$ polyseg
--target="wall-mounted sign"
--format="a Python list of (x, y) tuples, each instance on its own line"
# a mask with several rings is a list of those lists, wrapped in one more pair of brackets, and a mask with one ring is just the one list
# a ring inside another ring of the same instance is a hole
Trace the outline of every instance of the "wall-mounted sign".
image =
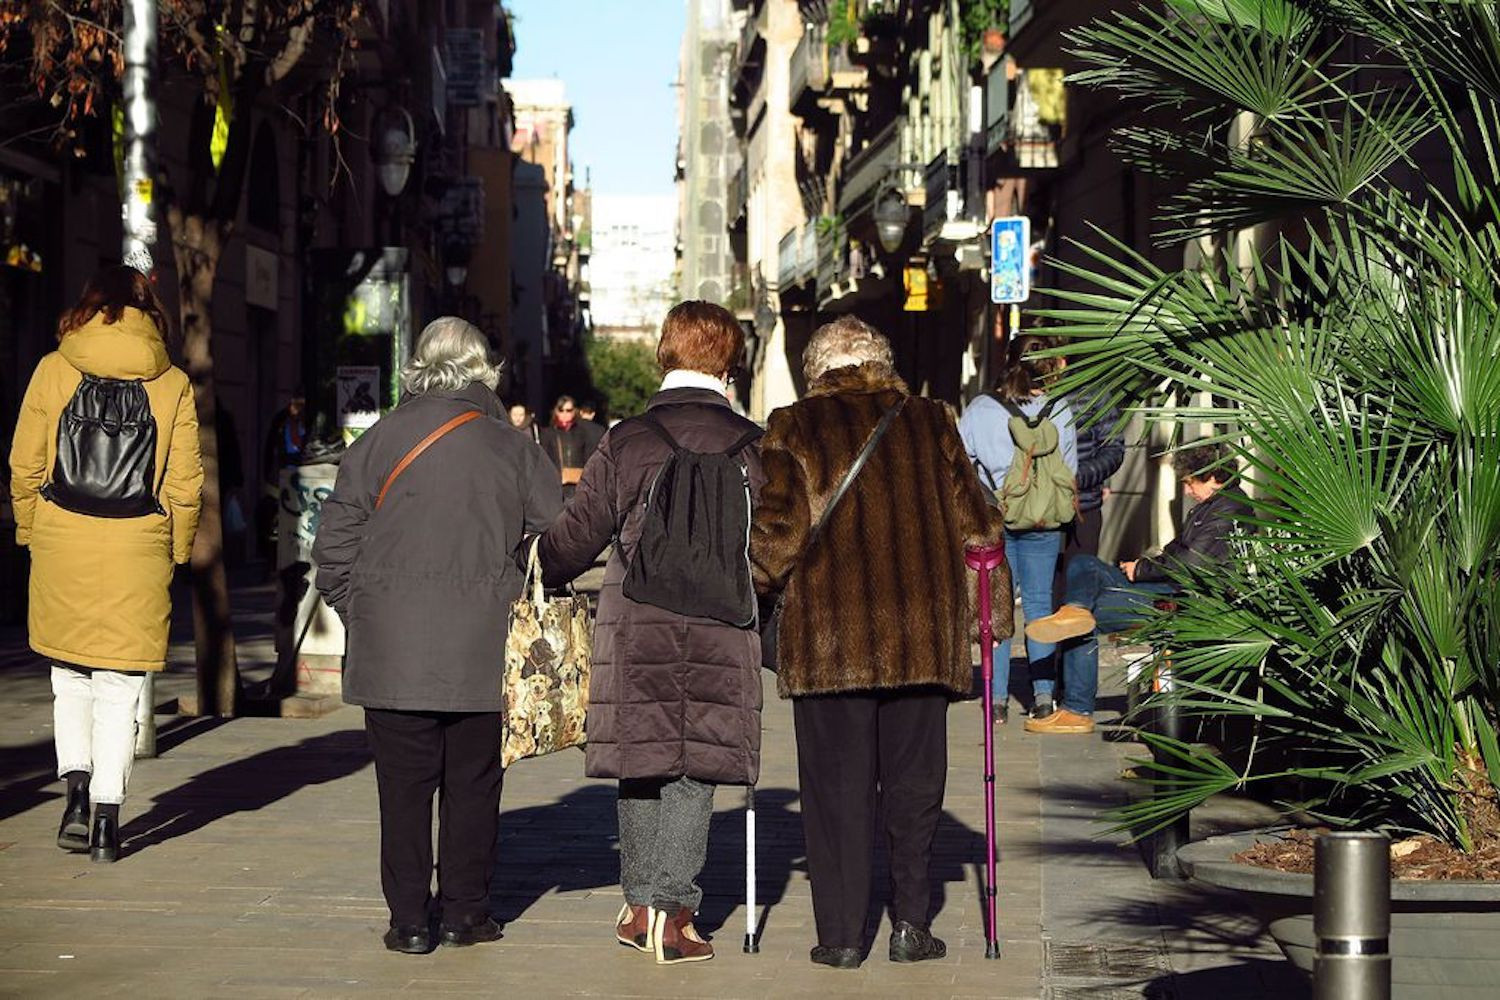
[(338, 366), (336, 372), (336, 400), (338, 425), (346, 431), (346, 441), (359, 433), (373, 425), (380, 417), (380, 395), (381, 369), (377, 366)]
[(995, 304), (1026, 302), (1030, 292), (1030, 222), (1024, 215), (994, 219), (991, 226), (991, 299)]
[(273, 252), (252, 244), (245, 244), (246, 275), (245, 298), (246, 304), (272, 310), (277, 309), (279, 304), (279, 257)]

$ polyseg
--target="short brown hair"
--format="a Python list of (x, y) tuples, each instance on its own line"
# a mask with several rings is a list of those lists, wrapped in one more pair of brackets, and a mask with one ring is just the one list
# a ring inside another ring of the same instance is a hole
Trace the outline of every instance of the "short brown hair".
[(1173, 456), (1173, 466), (1179, 480), (1210, 480), (1227, 484), (1238, 474), (1231, 449), (1223, 442), (1205, 442), (1200, 440), (1184, 444)]
[(689, 300), (674, 306), (664, 319), (657, 354), (658, 363), (663, 373), (679, 369), (719, 375), (736, 367), (743, 353), (746, 338), (743, 328), (733, 315), (721, 306), (701, 300)]
[(96, 315), (102, 313), (107, 324), (118, 322), (125, 308), (137, 308), (149, 317), (165, 341), (172, 331), (164, 307), (149, 278), (135, 268), (122, 265), (113, 265), (103, 268), (89, 279), (77, 303), (61, 315), (56, 336), (59, 341), (67, 334), (84, 325)]

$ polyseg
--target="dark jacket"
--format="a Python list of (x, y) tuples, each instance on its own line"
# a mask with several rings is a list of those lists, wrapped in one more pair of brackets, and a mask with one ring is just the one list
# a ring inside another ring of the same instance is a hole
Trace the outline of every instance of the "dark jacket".
[(565, 467), (583, 468), (602, 437), (583, 426), (587, 421), (575, 420), (566, 430), (553, 423), (539, 430), (539, 443), (558, 470)]
[(1124, 439), (1116, 430), (1121, 416), (1116, 406), (1101, 406), (1098, 397), (1086, 392), (1081, 392), (1068, 397), (1074, 412), (1074, 421), (1077, 428), (1077, 468), (1078, 506), (1081, 511), (1094, 511), (1102, 507), (1104, 486), (1123, 464), (1125, 453)]
[[(586, 769), (589, 776), (611, 778), (669, 778), (683, 776), (722, 784), (754, 784), (759, 774), (761, 688), (759, 634), (705, 619), (692, 619), (624, 597), (620, 586), (640, 536), (644, 495), (670, 453), (666, 443), (639, 419), (627, 419), (609, 430), (585, 468), (576, 493), (555, 525), (544, 534), (540, 549), (545, 580), (553, 586), (575, 578), (617, 537), (599, 596), (587, 729)], [(703, 452), (726, 449), (755, 425), (733, 413), (724, 397), (710, 390), (683, 388), (657, 393), (648, 407), (683, 447)], [(759, 456), (753, 445), (744, 452), (754, 494), (763, 481)]]
[[(767, 477), (752, 527), (752, 557), (758, 591), (786, 593), (779, 635), (779, 686), (782, 697), (933, 685), (963, 696), (972, 694), (970, 577), (964, 561), (965, 544), (996, 541), (1004, 525), (999, 511), (990, 506), (959, 435), (952, 409), (938, 401), (911, 396), (830, 519), (812, 551), (806, 550), (807, 534), (884, 413), (909, 391), (889, 367), (871, 364), (829, 371), (809, 387), (806, 399), (772, 414), (761, 446)], [(991, 579), (1008, 595), (1009, 579), (1004, 568)], [(1007, 597), (994, 609), (997, 618), (1008, 615), (1012, 604)], [(1010, 624), (1001, 620), (996, 634), (1009, 636)]]
[[(457, 392), (409, 398), (362, 435), (344, 454), (333, 493), (324, 501), (313, 553), (319, 591), (343, 619), (349, 634), (343, 680), (344, 701), (372, 708), (418, 711), (499, 711), (503, 708), (501, 687), (509, 608), (521, 591), (522, 576), (512, 557), (524, 533), (541, 531), (561, 509), (558, 477), (528, 436), (509, 425), (498, 397), (479, 382)], [(452, 430), (413, 461), (397, 479), (377, 512), (374, 501), (392, 470), (418, 441), (453, 417), (477, 407), (488, 416)]]
[(1230, 537), (1236, 526), (1236, 518), (1248, 511), (1248, 501), (1238, 487), (1230, 485), (1207, 500), (1194, 506), (1187, 516), (1177, 538), (1166, 546), (1161, 556), (1141, 559), (1136, 564), (1134, 582), (1170, 582), (1173, 568), (1191, 568), (1225, 561), (1231, 556)]

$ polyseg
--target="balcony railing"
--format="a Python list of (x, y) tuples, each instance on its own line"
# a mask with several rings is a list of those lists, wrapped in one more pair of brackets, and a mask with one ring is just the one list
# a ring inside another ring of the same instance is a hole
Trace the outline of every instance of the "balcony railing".
[(843, 279), (846, 269), (848, 250), (847, 234), (841, 220), (834, 218), (822, 218), (815, 223), (816, 229), (817, 258), (816, 285), (818, 299), (821, 303)]
[(749, 191), (747, 167), (742, 164), (729, 181), (726, 196), (726, 218), (730, 229), (736, 229), (746, 217)]
[(828, 85), (826, 28), (818, 24), (809, 24), (805, 28), (802, 36), (792, 56), (790, 66), (790, 100), (793, 113), (805, 117), (816, 109), (816, 101)]
[(735, 50), (733, 79), (737, 82), (744, 80), (760, 67), (764, 60), (765, 46), (760, 34), (760, 16), (759, 5), (755, 5), (748, 13)]
[(783, 235), (778, 246), (778, 286), (782, 289), (790, 288), (796, 284), (800, 238), (799, 228), (794, 228)]
[(924, 171), (923, 239), (934, 238), (941, 230), (944, 223), (956, 218), (961, 214), (963, 205), (963, 189), (961, 173), (961, 158), (956, 150), (949, 150), (939, 154), (927, 166)]
[(849, 160), (844, 170), (839, 199), (839, 211), (848, 218), (853, 210), (870, 201), (900, 162), (900, 137), (905, 118), (897, 118)]

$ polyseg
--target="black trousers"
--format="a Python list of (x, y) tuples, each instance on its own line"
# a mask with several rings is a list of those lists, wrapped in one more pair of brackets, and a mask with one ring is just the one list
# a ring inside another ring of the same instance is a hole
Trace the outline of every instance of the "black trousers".
[(375, 762), (381, 824), (381, 883), (394, 926), (428, 926), (433, 865), (432, 802), (434, 792), (439, 792), (438, 879), (443, 924), (454, 926), (478, 922), (488, 916), (490, 876), (498, 828), (498, 810), (502, 781), (500, 762), (501, 722), (499, 713), (440, 713), (366, 709), (366, 732)]
[(1097, 556), (1101, 537), (1103, 509), (1099, 508), (1081, 512), (1079, 517), (1064, 528), (1064, 546), (1054, 574), (1054, 607), (1061, 607), (1066, 590), (1066, 568), (1073, 557), (1082, 554)]
[(878, 816), (888, 838), (895, 918), (926, 928), (931, 904), (930, 864), (932, 843), (942, 810), (947, 768), (947, 694), (923, 687), (889, 692), (810, 696), (793, 699), (805, 838), (818, 943), (831, 947), (862, 947), (873, 878), (873, 854)]

